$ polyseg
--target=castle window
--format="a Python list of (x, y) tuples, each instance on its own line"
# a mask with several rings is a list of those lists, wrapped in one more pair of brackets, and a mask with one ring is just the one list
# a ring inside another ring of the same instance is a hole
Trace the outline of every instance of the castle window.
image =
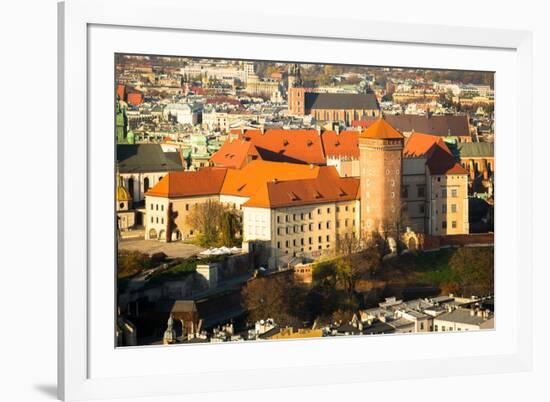
[(456, 189), (452, 189), (451, 192), (451, 196), (454, 198), (458, 197), (457, 196), (457, 191)]
[(403, 186), (402, 189), (402, 197), (404, 198), (408, 198), (408, 186)]
[(452, 221), (452, 228), (455, 229), (456, 229), (457, 225), (457, 222), (456, 221)]
[(417, 196), (419, 197), (423, 197), (421, 198), (425, 197), (425, 188), (422, 184), (422, 186), (418, 186), (417, 189)]
[(451, 211), (452, 213), (456, 213), (457, 211), (457, 206), (456, 204), (452, 204), (451, 207)]
[(442, 213), (445, 213), (443, 214), (447, 213), (447, 205), (443, 204), (445, 205), (442, 205)]
[(447, 229), (447, 221), (442, 221), (442, 229)]

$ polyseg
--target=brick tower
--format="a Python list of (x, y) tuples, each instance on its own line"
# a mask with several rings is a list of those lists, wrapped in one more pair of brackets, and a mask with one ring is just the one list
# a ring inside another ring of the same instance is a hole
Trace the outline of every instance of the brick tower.
[(403, 152), (404, 136), (383, 119), (379, 119), (370, 126), (359, 135), (360, 165), (361, 215), (361, 231), (368, 234), (375, 230), (384, 235), (396, 236), (396, 231), (400, 220), (401, 206), (402, 150)]

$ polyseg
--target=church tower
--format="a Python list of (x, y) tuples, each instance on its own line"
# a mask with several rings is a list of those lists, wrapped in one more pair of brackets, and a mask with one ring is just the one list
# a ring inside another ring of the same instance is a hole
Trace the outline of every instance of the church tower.
[(376, 230), (384, 236), (396, 236), (401, 216), (401, 188), (402, 166), (402, 154), (404, 143), (404, 136), (383, 119), (379, 119), (370, 126), (359, 135), (360, 165), (361, 219), (361, 231), (367, 235)]
[(303, 86), (303, 82), (301, 77), (301, 73), (299, 64), (294, 64), (289, 67), (288, 78), (288, 87), (287, 91), (288, 109), (290, 115), (299, 116), (303, 116), (305, 113), (305, 89)]

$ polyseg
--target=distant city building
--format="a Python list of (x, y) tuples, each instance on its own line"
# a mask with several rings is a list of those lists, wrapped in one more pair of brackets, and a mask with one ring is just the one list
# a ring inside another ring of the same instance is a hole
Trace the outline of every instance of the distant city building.
[(301, 78), (299, 65), (291, 70), (288, 80), (288, 110), (289, 114), (298, 116), (311, 115), (318, 121), (340, 121), (348, 125), (354, 120), (365, 119), (377, 119), (380, 115), (380, 107), (375, 94), (371, 93), (347, 94), (349, 93), (324, 93), (319, 89), (304, 87)]
[(411, 115), (388, 115), (384, 118), (390, 125), (402, 133), (406, 137), (416, 132), (443, 137), (449, 140), (455, 139), (459, 142), (472, 142), (471, 134), (472, 130), (469, 123), (468, 117), (465, 115)]
[(145, 193), (159, 182), (162, 177), (166, 175), (169, 171), (180, 171), (184, 169), (180, 155), (176, 152), (164, 153), (160, 144), (119, 144), (117, 147), (117, 159), (120, 175), (122, 179), (124, 188), (127, 189), (134, 203), (143, 201)]

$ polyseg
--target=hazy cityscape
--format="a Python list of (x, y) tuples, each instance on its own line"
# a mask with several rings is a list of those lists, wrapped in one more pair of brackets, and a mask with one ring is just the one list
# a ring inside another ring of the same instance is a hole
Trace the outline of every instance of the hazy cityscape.
[(486, 72), (361, 66), (116, 54), (114, 105), (116, 154), (115, 197), (117, 244), (117, 318), (115, 326), (116, 346), (198, 343), (429, 332), (470, 331), (494, 328), (494, 73)]

